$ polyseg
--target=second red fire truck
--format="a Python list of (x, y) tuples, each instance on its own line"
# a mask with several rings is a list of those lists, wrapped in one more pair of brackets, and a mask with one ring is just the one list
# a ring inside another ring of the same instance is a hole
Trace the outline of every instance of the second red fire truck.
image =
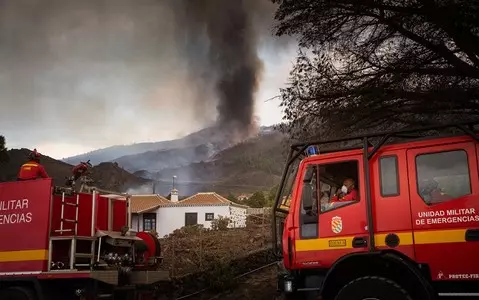
[[(299, 299), (348, 300), (376, 299), (381, 300), (426, 300), (444, 296), (479, 297), (479, 138), (474, 129), (474, 123), (444, 125), (432, 127), (374, 134), (349, 138), (292, 145), (275, 204), (273, 231), (275, 249), (282, 258), (282, 265), (278, 280), (278, 288), (286, 298)], [(327, 144), (355, 141), (361, 141), (362, 146), (330, 151), (320, 150)], [(439, 135), (419, 138), (412, 136), (422, 132), (440, 133), (453, 127), (462, 134), (450, 136)], [(358, 194), (353, 199), (345, 197), (352, 189)]]
[(0, 300), (89, 300), (104, 299), (127, 300), (156, 300), (158, 282), (169, 280), (169, 273), (158, 269), (161, 258), (159, 239), (151, 232), (136, 232), (131, 230), (131, 219), (130, 196), (126, 194), (118, 194), (94, 188), (88, 193), (75, 191), (74, 189), (54, 186), (51, 179), (34, 180), (0, 183)]

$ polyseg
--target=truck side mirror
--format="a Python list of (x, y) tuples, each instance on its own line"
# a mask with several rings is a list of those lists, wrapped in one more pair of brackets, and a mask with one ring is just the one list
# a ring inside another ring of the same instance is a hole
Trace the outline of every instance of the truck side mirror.
[(303, 187), (302, 192), (301, 200), (302, 204), (304, 210), (309, 211), (312, 209), (313, 203), (313, 191), (312, 187), (310, 183), (304, 183)]
[(311, 182), (314, 175), (315, 169), (316, 168), (312, 165), (307, 165), (303, 180), (303, 184), (301, 200), (302, 204), (304, 210), (309, 211), (312, 209), (313, 203), (313, 188)]
[(315, 168), (312, 165), (308, 165), (306, 169), (305, 174), (303, 179), (303, 183), (310, 183), (313, 177)]

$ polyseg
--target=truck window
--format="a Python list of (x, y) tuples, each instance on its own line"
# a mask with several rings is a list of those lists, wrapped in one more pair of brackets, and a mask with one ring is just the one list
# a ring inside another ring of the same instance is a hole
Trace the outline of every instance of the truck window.
[(319, 193), (319, 189), (318, 172), (317, 165), (310, 165), (312, 172), (312, 176), (310, 180), (306, 182), (302, 182), (301, 202), (300, 215), (300, 223), (301, 225), (300, 230), (301, 238), (318, 238), (318, 227), (319, 219), (318, 208), (319, 199), (318, 197)]
[[(318, 198), (320, 199), (320, 208), (321, 206), (320, 214), (343, 206), (345, 206), (359, 201), (359, 184), (358, 180), (359, 176), (359, 164), (357, 160), (352, 160), (350, 161), (345, 161), (327, 164), (318, 165), (319, 173), (319, 177), (321, 184), (320, 194)], [(344, 183), (350, 187), (347, 193), (343, 193), (341, 190)]]
[(398, 167), (398, 163), (397, 156), (384, 156), (379, 159), (380, 183), (380, 189), (382, 197), (388, 197), (395, 196), (399, 195), (399, 184)]
[(418, 155), (415, 160), (417, 173), (417, 186), (419, 194), (426, 204), (430, 205), (449, 201), (467, 195), (471, 194), (471, 188), (467, 152), (463, 150), (455, 150), (453, 151), (423, 154)]

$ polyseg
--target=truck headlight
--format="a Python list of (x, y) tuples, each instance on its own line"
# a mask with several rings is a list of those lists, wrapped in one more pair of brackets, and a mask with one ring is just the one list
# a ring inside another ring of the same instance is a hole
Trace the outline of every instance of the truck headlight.
[(284, 291), (289, 293), (292, 292), (293, 292), (293, 284), (291, 280), (285, 280), (284, 283)]

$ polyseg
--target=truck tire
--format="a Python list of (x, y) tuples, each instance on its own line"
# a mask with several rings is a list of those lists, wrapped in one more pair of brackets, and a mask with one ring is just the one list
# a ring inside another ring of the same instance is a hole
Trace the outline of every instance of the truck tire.
[(387, 278), (374, 276), (368, 276), (364, 277), (361, 277), (354, 280), (345, 285), (339, 292), (335, 298), (335, 300), (364, 300), (368, 299), (381, 300), (413, 300), (406, 290), (405, 290), (395, 282)]
[(0, 299), (3, 300), (36, 300), (36, 296), (32, 290), (26, 287), (10, 287), (0, 291)]

